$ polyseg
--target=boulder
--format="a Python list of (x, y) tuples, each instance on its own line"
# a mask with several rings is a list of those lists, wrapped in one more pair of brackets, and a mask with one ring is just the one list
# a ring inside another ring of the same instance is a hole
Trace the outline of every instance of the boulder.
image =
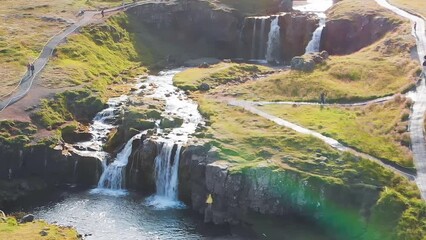
[(201, 91), (206, 91), (210, 90), (210, 85), (206, 83), (203, 83), (197, 88)]
[(34, 215), (30, 214), (26, 214), (28, 215), (23, 216), (20, 221), (20, 223), (24, 223), (33, 222), (35, 218)]
[(293, 70), (297, 70), (302, 71), (309, 72), (313, 71), (315, 67), (315, 63), (313, 59), (307, 59), (302, 56), (297, 56), (299, 57), (294, 57), (291, 61), (291, 69)]
[(161, 119), (160, 123), (160, 127), (163, 128), (176, 128), (182, 126), (183, 122), (183, 119), (176, 117), (166, 117), (162, 119)]

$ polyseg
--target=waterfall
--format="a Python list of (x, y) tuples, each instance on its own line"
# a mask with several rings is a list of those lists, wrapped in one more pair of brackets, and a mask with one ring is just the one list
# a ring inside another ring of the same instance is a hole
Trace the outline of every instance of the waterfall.
[(259, 47), (258, 58), (262, 58), (263, 59), (265, 55), (264, 51), (266, 43), (265, 42), (265, 29), (266, 19), (268, 18), (261, 18), (261, 22), (260, 35)]
[(162, 144), (163, 145), (158, 155), (155, 160), (155, 169), (156, 181), (157, 195), (162, 196), (175, 201), (177, 200), (178, 172), (181, 146), (173, 143), (174, 142), (167, 142)]
[(257, 19), (255, 18), (254, 17), (253, 30), (252, 38), (251, 55), (251, 59), (255, 59), (256, 57), (256, 27), (257, 29), (256, 24)]
[(325, 14), (318, 14), (320, 21), (318, 28), (314, 31), (312, 38), (308, 44), (305, 50), (305, 53), (308, 53), (319, 52), (320, 48), (320, 44), (322, 32), (325, 26), (326, 19), (325, 18)]
[(268, 39), (266, 56), (266, 60), (269, 62), (274, 62), (276, 63), (280, 61), (280, 54), (281, 56), (280, 49), (280, 44), (281, 46), (280, 38), (280, 34), (279, 17), (277, 16), (272, 20), (270, 30), (268, 35)]
[(126, 144), (122, 151), (118, 154), (114, 161), (109, 165), (107, 167), (103, 172), (101, 176), (98, 184), (98, 188), (104, 189), (117, 190), (121, 190), (125, 189), (125, 176), (127, 163), (132, 150), (132, 144), (134, 139), (141, 137), (142, 133), (140, 133), (131, 138)]

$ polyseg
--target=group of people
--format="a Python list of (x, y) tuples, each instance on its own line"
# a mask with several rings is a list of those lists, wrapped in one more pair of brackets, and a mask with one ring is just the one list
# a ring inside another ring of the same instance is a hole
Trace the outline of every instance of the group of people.
[(32, 75), (33, 77), (34, 73), (35, 68), (33, 63), (28, 63), (27, 66), (27, 70), (31, 77)]

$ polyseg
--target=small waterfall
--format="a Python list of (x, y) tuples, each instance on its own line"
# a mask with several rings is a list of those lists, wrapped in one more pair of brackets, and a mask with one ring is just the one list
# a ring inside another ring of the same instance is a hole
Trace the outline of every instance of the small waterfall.
[(312, 38), (308, 44), (305, 50), (305, 53), (310, 53), (319, 52), (322, 32), (325, 26), (326, 18), (325, 19), (325, 14), (318, 14), (318, 15), (320, 18), (320, 22), (318, 27), (314, 32)]
[(177, 198), (178, 172), (181, 146), (172, 142), (167, 142), (162, 144), (163, 145), (158, 155), (155, 160), (155, 167), (156, 181), (157, 195), (165, 197), (176, 202)]
[(255, 59), (256, 57), (256, 27), (257, 29), (256, 24), (256, 20), (258, 19), (254, 18), (253, 29), (252, 39), (251, 54), (251, 59)]
[(266, 47), (265, 38), (265, 31), (266, 19), (268, 18), (261, 18), (260, 38), (259, 45), (259, 50), (257, 58), (259, 58), (263, 59), (265, 55), (265, 45)]
[(98, 188), (104, 189), (117, 190), (121, 190), (125, 189), (125, 176), (127, 163), (132, 150), (132, 144), (134, 139), (141, 137), (142, 133), (140, 133), (131, 138), (126, 144), (122, 151), (118, 153), (116, 159), (109, 165), (107, 167), (103, 172), (101, 176), (98, 184)]
[(281, 56), (280, 49), (281, 49), (280, 34), (279, 17), (277, 16), (272, 20), (270, 30), (268, 35), (268, 39), (266, 56), (266, 60), (269, 62), (273, 62), (278, 63), (280, 60), (280, 54)]

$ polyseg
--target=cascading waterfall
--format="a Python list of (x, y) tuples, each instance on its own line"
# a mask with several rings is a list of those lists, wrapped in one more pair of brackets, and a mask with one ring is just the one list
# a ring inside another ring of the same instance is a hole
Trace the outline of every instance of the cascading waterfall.
[(155, 169), (156, 181), (157, 195), (162, 196), (171, 200), (176, 201), (177, 199), (178, 175), (178, 171), (179, 163), (180, 158), (181, 146), (172, 142), (165, 142), (162, 146), (160, 152), (157, 156), (155, 160)]
[(122, 151), (118, 153), (116, 159), (109, 165), (107, 167), (103, 172), (101, 176), (98, 184), (98, 188), (103, 189), (117, 190), (121, 190), (125, 189), (125, 176), (127, 163), (132, 150), (132, 146), (133, 140), (141, 137), (142, 133), (140, 133), (131, 138), (126, 144)]
[(147, 91), (153, 90), (152, 86), (154, 82), (157, 87), (152, 97), (165, 100), (166, 106), (163, 115), (176, 117), (184, 120), (182, 126), (174, 128), (169, 132), (162, 129), (158, 129), (157, 144), (159, 151), (155, 159), (156, 194), (147, 199), (147, 205), (152, 206), (158, 209), (177, 208), (184, 206), (178, 199), (178, 172), (181, 149), (181, 146), (188, 142), (190, 134), (194, 133), (199, 123), (202, 123), (202, 118), (198, 110), (197, 104), (188, 99), (184, 92), (173, 86), (173, 76), (180, 70), (174, 71), (163, 72), (158, 76), (150, 76), (145, 83)]
[(322, 32), (325, 26), (326, 20), (326, 15), (321, 13), (317, 14), (319, 16), (320, 20), (318, 28), (314, 31), (312, 38), (308, 44), (305, 50), (305, 53), (310, 53), (319, 52), (320, 48), (320, 44), (321, 40)]
[(268, 39), (266, 56), (266, 60), (269, 62), (273, 62), (278, 63), (280, 60), (280, 50), (281, 46), (280, 38), (280, 34), (279, 17), (277, 16), (272, 20), (270, 30), (268, 35)]

